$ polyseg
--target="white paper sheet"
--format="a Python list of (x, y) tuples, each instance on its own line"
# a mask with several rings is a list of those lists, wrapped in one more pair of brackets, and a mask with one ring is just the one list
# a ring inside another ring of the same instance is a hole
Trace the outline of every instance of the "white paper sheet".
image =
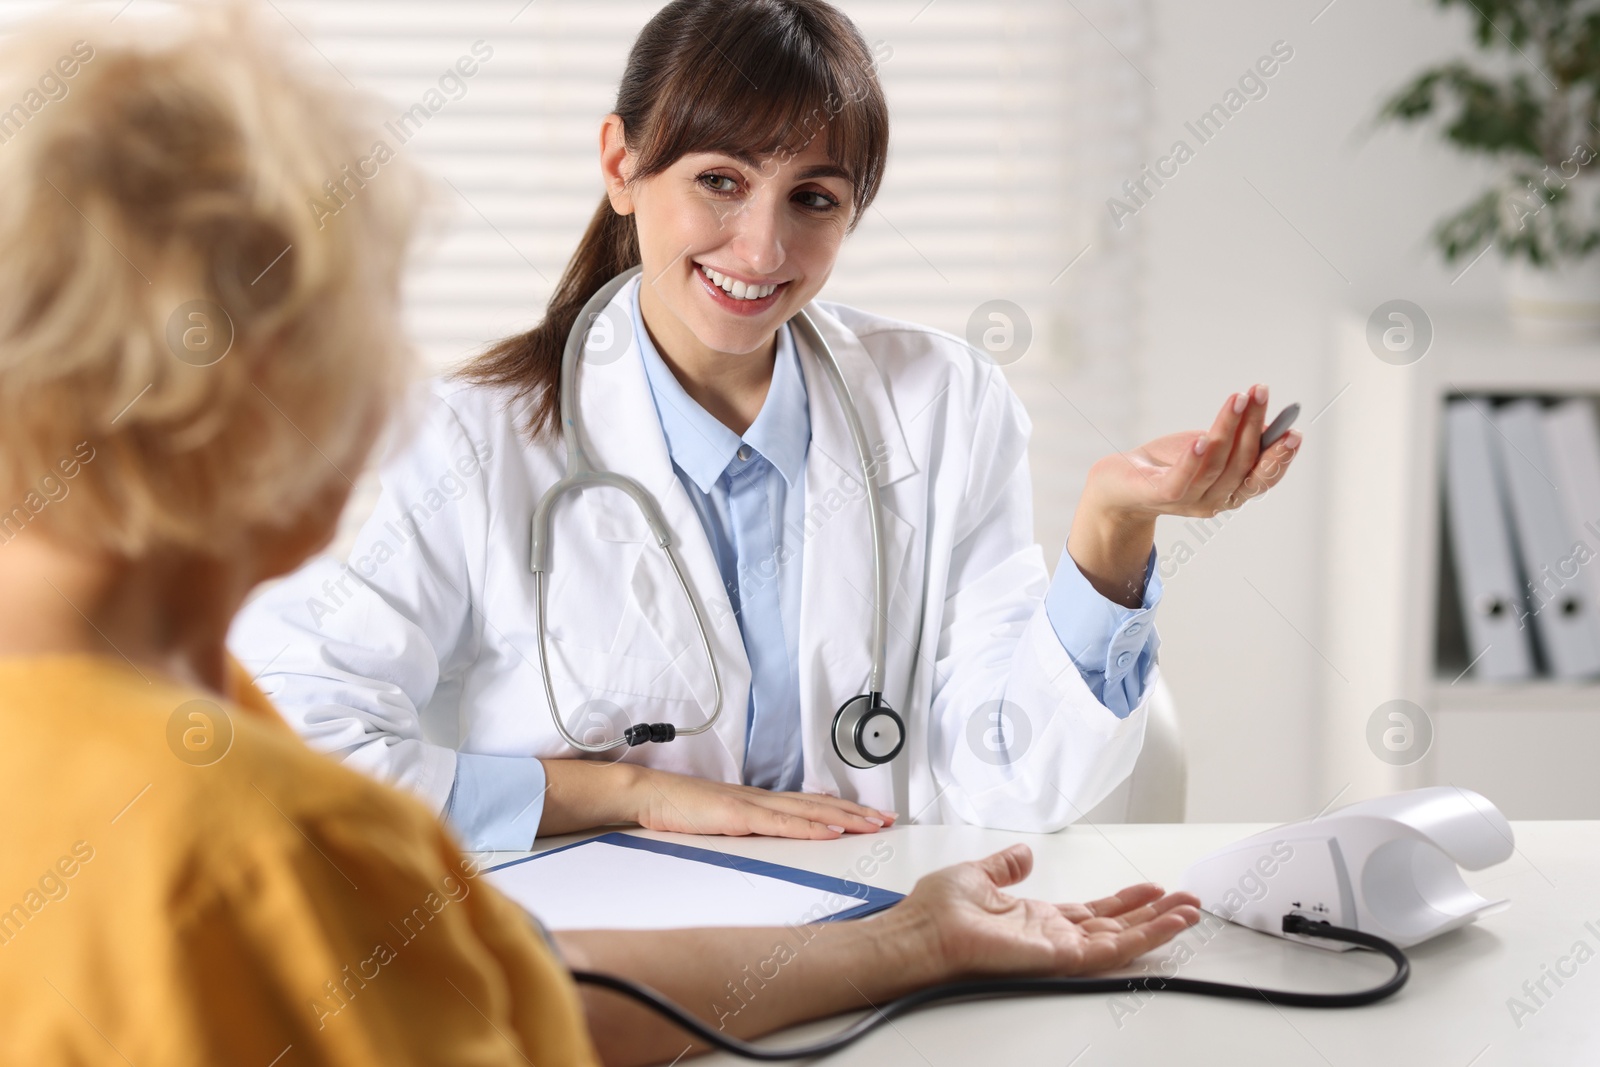
[(681, 857), (615, 845), (598, 839), (484, 874), (494, 886), (537, 917), (548, 929), (666, 929), (717, 926), (782, 926), (814, 921), (860, 906), (863, 900), (765, 875), (749, 873)]

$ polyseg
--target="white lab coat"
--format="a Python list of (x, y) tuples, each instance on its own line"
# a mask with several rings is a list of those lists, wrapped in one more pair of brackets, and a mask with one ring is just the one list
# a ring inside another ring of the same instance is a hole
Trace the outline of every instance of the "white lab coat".
[[(831, 718), (843, 702), (865, 691), (869, 672), (873, 577), (870, 523), (858, 456), (836, 396), (813, 353), (799, 342), (813, 434), (805, 468), (806, 530), (798, 643), (803, 787), (901, 813), (903, 821), (968, 823), (1025, 831), (1053, 831), (1086, 813), (1129, 775), (1141, 747), (1149, 699), (1121, 720), (1097, 701), (1059, 643), (1043, 607), (1049, 572), (1034, 536), (1027, 449), (1031, 420), (997, 368), (949, 334), (822, 303), (814, 318), (836, 354), (879, 463), (890, 589), (885, 695), (908, 723), (905, 749), (892, 763), (861, 771), (842, 762), (830, 746)], [(539, 757), (571, 756), (553, 726), (537, 665), (529, 521), (538, 498), (565, 470), (560, 442), (531, 445), (521, 431), (526, 406), (507, 407), (508, 392), (446, 380), (430, 386), (401, 448), (392, 449), (381, 470), (383, 495), (347, 563), (319, 558), (248, 605), (231, 634), (232, 649), (307, 742), (370, 774), (409, 788), (442, 812), (454, 781), (456, 751)], [(575, 735), (616, 736), (620, 719), (698, 725), (712, 705), (712, 684), (687, 603), (637, 509), (617, 490), (594, 489), (564, 498), (554, 515), (549, 629), (556, 698)], [(579, 386), (586, 443), (595, 465), (635, 477), (659, 500), (689, 582), (702, 604), (725, 695), (721, 720), (706, 734), (608, 753), (653, 767), (731, 782), (741, 781), (750, 673), (741, 635), (705, 532), (673, 468), (639, 354), (629, 337), (624, 351), (585, 360)], [(995, 760), (993, 712), (1002, 698), (1017, 753), (1011, 764)], [(626, 287), (608, 314), (627, 323)]]

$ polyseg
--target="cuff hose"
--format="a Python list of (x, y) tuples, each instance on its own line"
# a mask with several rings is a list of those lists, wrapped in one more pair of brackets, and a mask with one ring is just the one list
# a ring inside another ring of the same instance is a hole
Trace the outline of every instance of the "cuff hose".
[(1395, 964), (1395, 973), (1382, 983), (1365, 990), (1336, 994), (1283, 991), (1179, 977), (1043, 977), (984, 979), (955, 982), (926, 988), (891, 1001), (830, 1037), (807, 1045), (779, 1049), (758, 1045), (725, 1034), (651, 988), (613, 975), (582, 971), (573, 972), (574, 981), (607, 989), (629, 998), (660, 1015), (711, 1047), (754, 1061), (775, 1062), (824, 1056), (845, 1048), (892, 1019), (938, 1004), (1004, 997), (1062, 993), (1116, 993), (1134, 991), (1165, 991), (1262, 1001), (1276, 1005), (1319, 1008), (1359, 1007), (1390, 997), (1407, 983), (1411, 969), (1403, 950), (1383, 938), (1290, 913), (1283, 917), (1283, 932), (1350, 943), (1382, 953)]

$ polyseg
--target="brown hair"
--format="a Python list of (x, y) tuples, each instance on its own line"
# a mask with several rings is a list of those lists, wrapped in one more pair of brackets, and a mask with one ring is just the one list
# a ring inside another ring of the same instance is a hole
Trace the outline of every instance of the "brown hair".
[[(632, 48), (613, 111), (621, 118), (627, 143), (637, 162), (633, 182), (657, 175), (687, 154), (705, 151), (757, 156), (798, 152), (824, 133), (829, 156), (850, 173), (857, 221), (878, 192), (887, 158), (889, 119), (873, 53), (851, 21), (824, 0), (673, 0), (646, 25)], [(587, 300), (613, 277), (641, 261), (634, 217), (618, 215), (603, 198), (536, 328), (501, 341), (463, 367), (459, 375), (477, 384), (514, 387), (516, 400), (534, 400), (525, 430), (535, 439), (558, 428), (560, 364), (568, 335)]]

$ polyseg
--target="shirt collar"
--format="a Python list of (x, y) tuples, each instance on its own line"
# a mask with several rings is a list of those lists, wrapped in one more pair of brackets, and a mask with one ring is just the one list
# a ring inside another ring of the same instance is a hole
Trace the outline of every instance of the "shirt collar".
[(792, 490), (799, 483), (810, 438), (808, 396), (790, 329), (785, 325), (779, 329), (771, 384), (759, 414), (742, 438), (715, 418), (689, 396), (657, 351), (641, 319), (637, 282), (629, 289), (633, 324), (654, 401), (666, 437), (670, 458), (707, 494), (736, 456), (741, 444), (748, 445), (776, 467)]

